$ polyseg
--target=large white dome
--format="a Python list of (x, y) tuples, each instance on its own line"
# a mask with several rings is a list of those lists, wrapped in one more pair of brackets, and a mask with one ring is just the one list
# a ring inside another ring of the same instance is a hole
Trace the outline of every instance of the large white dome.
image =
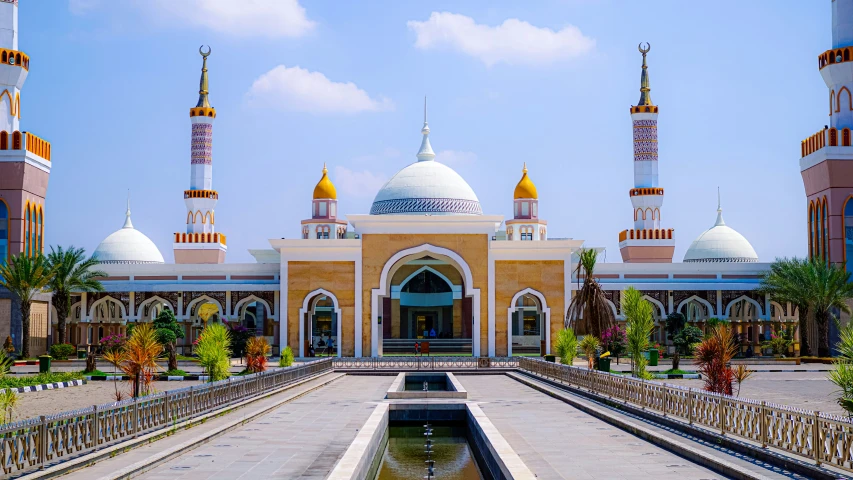
[(426, 121), (426, 108), (425, 119), (422, 130), (423, 138), (421, 146), (417, 155), (418, 161), (405, 167), (392, 177), (378, 192), (371, 207), (370, 215), (407, 214), (438, 215), (482, 215), (482, 210), (477, 196), (464, 179), (451, 168), (434, 160), (435, 156), (429, 141), (430, 130)]
[(683, 262), (718, 262), (753, 263), (758, 261), (758, 257), (754, 249), (744, 236), (726, 225), (722, 217), (722, 210), (718, 209), (717, 219), (715, 225), (701, 234), (692, 243), (685, 254)]
[(124, 226), (107, 237), (99, 244), (93, 255), (100, 263), (111, 264), (127, 264), (164, 263), (164, 259), (155, 244), (143, 233), (133, 228), (130, 218), (130, 211), (128, 207), (126, 220)]

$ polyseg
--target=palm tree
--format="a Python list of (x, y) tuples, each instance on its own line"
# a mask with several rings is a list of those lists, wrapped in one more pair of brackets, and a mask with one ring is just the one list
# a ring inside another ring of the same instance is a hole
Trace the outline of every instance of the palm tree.
[(84, 248), (69, 247), (66, 251), (60, 246), (55, 249), (51, 246), (51, 251), (47, 256), (47, 263), (54, 273), (48, 286), (53, 293), (53, 304), (57, 311), (58, 323), (58, 344), (66, 343), (66, 322), (71, 304), (71, 292), (99, 292), (105, 290), (98, 278), (108, 276), (105, 272), (93, 269), (99, 262), (93, 257), (86, 258)]
[[(597, 259), (597, 251), (593, 249), (582, 249), (580, 253), (580, 257), (576, 273), (578, 280), (579, 288), (569, 305), (565, 324), (565, 328), (572, 328), (575, 333), (584, 335), (590, 334), (600, 339), (603, 331), (615, 325), (615, 314), (608, 303), (603, 290), (594, 277), (594, 270)], [(583, 274), (583, 285), (580, 287), (580, 278)]]
[(44, 256), (40, 252), (36, 252), (33, 256), (28, 256), (22, 253), (11, 258), (7, 265), (0, 265), (0, 286), (4, 287), (17, 297), (20, 303), (20, 312), (22, 316), (22, 356), (25, 358), (29, 357), (30, 311), (33, 299), (37, 294), (44, 293), (53, 273)]
[(836, 320), (835, 312), (839, 310), (849, 314), (853, 313), (853, 309), (846, 302), (853, 297), (853, 286), (850, 282), (850, 274), (841, 266), (830, 264), (824, 260), (815, 257), (809, 263), (808, 276), (811, 296), (810, 300), (818, 330), (818, 355), (822, 357), (830, 356), (828, 329), (830, 320)]
[(805, 356), (813, 355), (812, 347), (817, 345), (817, 339), (809, 338), (809, 314), (812, 295), (810, 291), (812, 287), (809, 278), (810, 263), (807, 259), (793, 258), (778, 259), (771, 265), (770, 269), (763, 277), (758, 291), (764, 294), (768, 294), (775, 300), (781, 302), (789, 302), (797, 308), (799, 313), (800, 355)]

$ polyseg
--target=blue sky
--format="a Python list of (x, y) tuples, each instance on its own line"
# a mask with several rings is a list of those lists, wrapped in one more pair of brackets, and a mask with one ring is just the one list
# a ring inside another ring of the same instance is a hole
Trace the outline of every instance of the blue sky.
[(220, 192), (216, 229), (228, 236), (228, 262), (253, 261), (246, 249), (269, 248), (267, 238), (299, 238), (300, 220), (310, 215), (311, 193), (325, 161), (338, 188), (340, 212), (366, 213), (379, 186), (412, 160), (419, 147), (423, 96), (428, 94), (432, 148), (463, 176), (475, 190), (486, 213), (511, 216), (512, 192), (526, 161), (540, 196), (540, 216), (548, 220), (550, 237), (573, 237), (607, 249), (607, 261), (620, 261), (617, 234), (633, 224), (628, 190), (633, 186), (631, 123), (628, 107), (638, 101), (641, 57), (636, 44), (650, 41), (649, 68), (653, 101), (659, 105), (660, 182), (666, 191), (662, 226), (676, 229), (676, 261), (680, 260), (692, 240), (715, 221), (716, 188), (721, 187), (725, 221), (749, 239), (763, 261), (806, 253), (805, 197), (798, 165), (800, 141), (826, 124), (826, 91), (816, 67), (816, 56), (830, 47), (830, 2), (784, 0), (699, 2), (590, 0), (381, 2), (169, 0), (21, 0), (20, 48), (31, 56), (31, 71), (22, 93), (22, 127), (52, 142), (53, 168), (47, 198), (48, 242), (94, 249), (103, 237), (122, 226), (126, 191), (131, 190), (134, 225), (152, 239), (171, 263), (171, 234), (186, 229), (182, 193), (189, 185), (190, 107), (196, 104), (200, 65), (199, 44), (210, 45), (210, 99), (218, 114), (214, 128), (214, 188)]

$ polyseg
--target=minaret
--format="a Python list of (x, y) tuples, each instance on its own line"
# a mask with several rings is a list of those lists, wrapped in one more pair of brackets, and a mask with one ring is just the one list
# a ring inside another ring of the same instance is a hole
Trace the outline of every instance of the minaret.
[(337, 218), (337, 198), (336, 189), (328, 176), (328, 169), (324, 163), (321, 179), (314, 188), (312, 204), (312, 217), (301, 222), (303, 239), (345, 239), (347, 228), (347, 222)]
[(218, 192), (212, 189), (212, 130), (216, 112), (209, 102), (209, 93), (207, 59), (211, 52), (210, 46), (205, 54), (202, 46), (198, 51), (203, 58), (198, 103), (189, 110), (192, 126), (190, 190), (184, 190), (184, 200), (187, 208), (186, 223), (186, 233), (175, 233), (174, 254), (176, 263), (223, 263), (227, 249), (225, 236), (215, 232), (215, 213), (214, 208), (218, 200)]
[(514, 218), (506, 221), (507, 240), (516, 241), (547, 240), (547, 222), (539, 218), (538, 211), (538, 193), (535, 185), (529, 177), (527, 168), (525, 163), (522, 170), (522, 176), (514, 191), (514, 200), (513, 204)]
[(853, 0), (833, 0), (831, 4), (832, 12), (832, 48), (818, 55), (818, 69), (826, 85), (829, 99), (828, 125), (801, 142), (801, 153), (800, 166), (807, 198), (808, 257), (820, 257), (838, 265), (845, 264), (848, 272), (853, 272), (853, 201), (849, 201), (853, 193), (853, 142), (851, 132), (853, 128), (853, 18)]
[(630, 108), (633, 127), (634, 161), (634, 187), (629, 192), (633, 208), (634, 228), (620, 232), (619, 239), (620, 252), (625, 263), (671, 263), (674, 250), (673, 230), (660, 228), (661, 210), (665, 191), (659, 187), (658, 172), (657, 120), (659, 107), (652, 103), (646, 56), (650, 49), (648, 42), (644, 47), (641, 42), (638, 48), (643, 58), (641, 78), (640, 97), (638, 104)]
[(51, 165), (51, 144), (31, 133), (21, 131), (21, 91), (29, 72), (30, 57), (18, 49), (18, 0), (0, 0), (0, 179), (4, 179), (0, 187), (0, 260), (0, 264), (4, 264), (14, 255), (21, 253), (32, 255), (45, 249), (44, 227), (45, 221), (44, 206)]

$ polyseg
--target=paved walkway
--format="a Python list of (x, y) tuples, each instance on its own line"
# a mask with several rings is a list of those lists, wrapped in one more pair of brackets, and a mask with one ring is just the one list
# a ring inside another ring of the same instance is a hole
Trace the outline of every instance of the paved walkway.
[(199, 448), (195, 449), (144, 474), (145, 480), (188, 479), (197, 480), (210, 478), (219, 480), (238, 479), (324, 479), (352, 441), (373, 410), (377, 401), (383, 398), (394, 377), (347, 376), (282, 406), (273, 412), (228, 433)]
[(716, 479), (722, 476), (644, 441), (580, 411), (564, 402), (550, 397), (505, 376), (474, 376), (458, 375), (457, 378), (469, 392), (469, 400), (478, 402), (484, 412), (539, 480), (564, 479), (673, 479)]

